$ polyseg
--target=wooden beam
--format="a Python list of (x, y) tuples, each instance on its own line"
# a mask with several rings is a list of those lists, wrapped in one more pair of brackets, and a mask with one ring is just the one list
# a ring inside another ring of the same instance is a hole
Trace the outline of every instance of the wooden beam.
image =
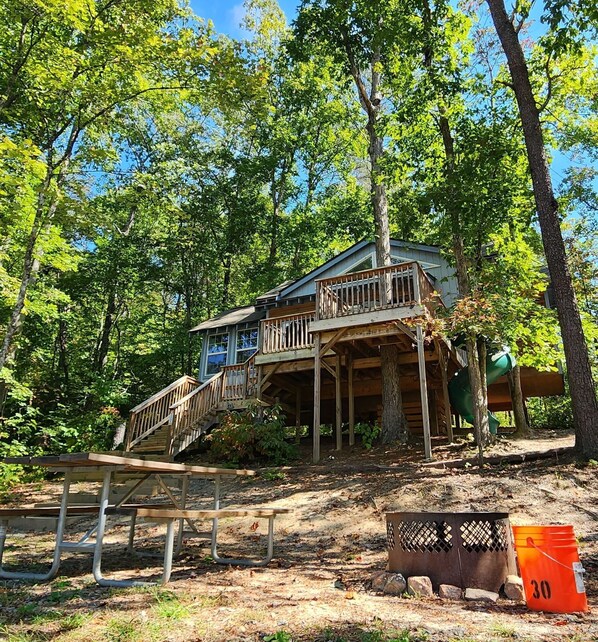
[(353, 446), (355, 442), (355, 434), (354, 430), (355, 424), (355, 406), (354, 401), (353, 378), (354, 371), (353, 366), (353, 360), (351, 356), (349, 356), (347, 365), (348, 371), (348, 387), (349, 433), (349, 445)]
[(326, 342), (321, 350), (321, 356), (325, 355), (327, 352), (331, 351), (338, 342), (347, 332), (348, 328), (343, 327), (334, 334), (330, 340)]
[(401, 321), (399, 320), (398, 320), (394, 322), (400, 330), (415, 344), (417, 340), (411, 329)]
[(316, 334), (314, 338), (315, 346), (314, 369), (314, 404), (313, 437), (313, 462), (318, 463), (320, 459), (320, 402), (321, 380), (320, 335)]
[(369, 326), (373, 324), (389, 322), (394, 322), (398, 319), (420, 317), (425, 313), (425, 307), (421, 305), (417, 304), (411, 307), (400, 307), (339, 317), (331, 319), (326, 319), (312, 322), (310, 326), (312, 332), (318, 332), (346, 327)]
[(342, 450), (342, 402), (341, 379), (341, 359), (340, 355), (337, 355), (335, 364), (336, 376), (336, 392), (335, 396), (336, 406), (336, 450), (338, 451)]
[(335, 369), (330, 366), (327, 362), (322, 359), (320, 359), (321, 365), (330, 373), (332, 377), (336, 379), (336, 373)]
[[(381, 363), (380, 357), (368, 357), (366, 358), (358, 358), (354, 360), (354, 365), (355, 369), (366, 369), (379, 368)], [(418, 363), (419, 358), (417, 352), (408, 352), (406, 353), (401, 353), (398, 358), (398, 363), (401, 365), (413, 364)], [(433, 353), (425, 352), (425, 358), (426, 362), (435, 362), (438, 357), (438, 353)]]
[(422, 417), (424, 442), (425, 460), (432, 460), (430, 428), (427, 387), (423, 331), (421, 325), (418, 325), (416, 329), (419, 374), (420, 394), (422, 410)]
[(261, 382), (261, 386), (263, 387), (268, 380), (276, 373), (280, 366), (280, 364), (279, 363), (274, 365), (273, 369), (268, 372), (264, 375), (263, 376)]
[(314, 348), (304, 348), (302, 349), (281, 351), (281, 352), (256, 355), (256, 359), (255, 360), (256, 364), (266, 364), (305, 359), (309, 359), (313, 358), (314, 352)]

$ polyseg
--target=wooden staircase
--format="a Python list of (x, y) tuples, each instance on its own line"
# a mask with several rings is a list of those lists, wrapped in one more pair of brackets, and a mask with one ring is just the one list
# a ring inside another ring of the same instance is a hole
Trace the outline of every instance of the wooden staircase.
[(185, 375), (131, 410), (125, 441), (125, 450), (129, 452), (167, 456), (173, 458), (191, 446), (204, 434), (219, 421), (219, 414), (233, 407), (238, 408), (243, 407), (256, 398), (257, 388), (257, 373), (253, 356), (243, 364), (226, 366), (217, 374), (203, 384), (192, 377)]

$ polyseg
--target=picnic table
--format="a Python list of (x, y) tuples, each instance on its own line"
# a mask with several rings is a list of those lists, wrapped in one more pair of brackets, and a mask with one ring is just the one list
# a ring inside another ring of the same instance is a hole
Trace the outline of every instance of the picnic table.
[[(129, 579), (106, 579), (102, 573), (102, 559), (107, 516), (116, 514), (130, 517), (128, 551), (132, 553), (136, 518), (167, 523), (161, 583), (167, 583), (171, 573), (173, 553), (181, 553), (185, 522), (197, 533), (196, 520), (211, 520), (211, 551), (213, 559), (218, 563), (257, 566), (265, 565), (271, 560), (273, 553), (274, 518), (279, 514), (291, 512), (285, 508), (243, 507), (238, 509), (220, 508), (221, 479), (225, 477), (244, 477), (256, 475), (254, 471), (192, 465), (100, 453), (70, 453), (54, 456), (32, 457), (7, 457), (2, 463), (44, 467), (64, 474), (60, 506), (0, 508), (0, 579), (29, 579), (44, 581), (54, 578), (59, 570), (62, 550), (93, 553), (93, 575), (98, 585), (115, 587), (144, 585), (149, 582)], [(53, 559), (50, 569), (45, 574), (26, 571), (7, 571), (2, 566), (2, 559), (8, 527), (12, 517), (34, 517), (46, 515), (57, 518)], [(258, 560), (221, 557), (218, 553), (218, 518), (246, 516), (269, 519), (266, 557)], [(99, 471), (103, 477), (98, 505), (75, 505), (69, 502), (69, 492), (74, 474), (80, 472)], [(187, 506), (189, 483), (192, 478), (214, 479), (213, 508), (206, 510), (190, 510)], [(171, 503), (165, 504), (139, 504), (127, 503), (145, 481), (151, 478), (155, 480)], [(91, 516), (95, 522), (77, 542), (63, 540), (68, 516)], [(131, 486), (112, 504), (109, 502), (116, 473), (138, 473)], [(178, 498), (168, 484), (165, 478), (180, 477), (181, 483)], [(178, 526), (176, 546), (174, 536), (176, 522)], [(95, 542), (90, 540), (95, 534)]]

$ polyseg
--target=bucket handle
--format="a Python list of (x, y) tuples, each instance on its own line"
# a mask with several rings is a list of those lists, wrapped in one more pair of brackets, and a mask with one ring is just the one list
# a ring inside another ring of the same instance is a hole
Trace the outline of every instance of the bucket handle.
[[(528, 537), (526, 541), (527, 545), (532, 547), (539, 551), (542, 554), (553, 562), (559, 565), (568, 570), (572, 570), (571, 566), (564, 564), (558, 560), (551, 556), (543, 550), (537, 546), (535, 544), (532, 537)], [(586, 572), (584, 568), (580, 563), (575, 572), (582, 574)]]

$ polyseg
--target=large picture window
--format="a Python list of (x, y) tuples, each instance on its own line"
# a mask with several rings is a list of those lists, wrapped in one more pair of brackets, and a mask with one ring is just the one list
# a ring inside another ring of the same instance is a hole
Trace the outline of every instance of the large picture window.
[(226, 365), (229, 339), (228, 333), (221, 333), (208, 336), (208, 351), (206, 369), (206, 375), (216, 374), (222, 366)]
[(236, 363), (243, 363), (253, 355), (258, 349), (258, 328), (248, 328), (246, 329), (239, 329), (237, 333), (236, 354)]

